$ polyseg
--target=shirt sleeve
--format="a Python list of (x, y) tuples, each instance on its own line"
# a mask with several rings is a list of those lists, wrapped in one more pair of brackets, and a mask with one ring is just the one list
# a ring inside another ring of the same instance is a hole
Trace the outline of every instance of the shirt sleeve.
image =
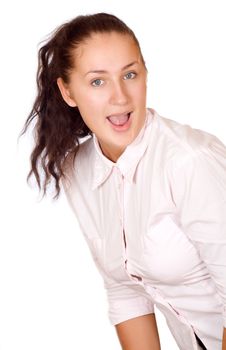
[(176, 205), (180, 214), (181, 223), (186, 233), (198, 250), (202, 260), (204, 261), (212, 278), (215, 283), (218, 293), (222, 300), (223, 306), (222, 314), (223, 312), (224, 327), (226, 327), (226, 147), (215, 137), (210, 144), (200, 149), (192, 155), (185, 156), (182, 164), (173, 171), (173, 178), (172, 193)]
[(154, 306), (153, 302), (149, 298), (144, 295), (142, 287), (138, 284), (135, 283), (128, 278), (128, 281), (117, 281), (107, 274), (99, 263), (96, 258), (95, 253), (92, 248), (91, 252), (95, 263), (103, 279), (107, 295), (108, 301), (108, 311), (109, 319), (112, 325), (115, 325), (133, 318), (149, 314), (154, 313)]

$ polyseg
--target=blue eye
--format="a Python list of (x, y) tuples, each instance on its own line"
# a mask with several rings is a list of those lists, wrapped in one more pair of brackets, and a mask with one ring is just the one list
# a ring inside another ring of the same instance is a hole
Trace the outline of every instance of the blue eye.
[(125, 78), (126, 80), (129, 79), (134, 79), (135, 78), (137, 74), (134, 72), (130, 72), (128, 73), (124, 76), (124, 80)]
[(103, 80), (101, 79), (94, 79), (96, 80), (92, 81), (91, 85), (95, 87), (98, 87), (102, 85), (103, 84)]

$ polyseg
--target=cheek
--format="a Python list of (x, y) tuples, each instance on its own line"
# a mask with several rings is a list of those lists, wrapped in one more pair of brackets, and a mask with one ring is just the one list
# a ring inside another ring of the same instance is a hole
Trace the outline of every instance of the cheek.
[(88, 95), (85, 99), (78, 101), (81, 102), (77, 104), (78, 108), (83, 120), (88, 127), (93, 131), (100, 127), (99, 122), (101, 122), (101, 118), (104, 114), (104, 108), (105, 104), (103, 103), (103, 99), (100, 98), (98, 99), (95, 97)]
[(92, 112), (94, 108), (97, 109), (101, 109), (104, 104), (108, 99), (107, 91), (103, 89), (97, 91), (92, 89), (89, 89), (85, 91), (85, 93), (80, 95), (80, 99), (78, 99), (78, 104), (82, 105), (86, 110), (90, 110), (91, 108)]
[(137, 84), (132, 88), (130, 92), (134, 99), (135, 98), (138, 102), (138, 100), (140, 101), (144, 101), (146, 98), (146, 92), (147, 90), (146, 83), (143, 79), (138, 83), (140, 84)]
[(147, 88), (146, 81), (142, 81), (139, 88), (139, 92), (140, 98), (145, 98), (146, 96)]
[(97, 94), (95, 94), (91, 91), (87, 90), (85, 92), (81, 91), (77, 95), (76, 102), (81, 115), (82, 115), (83, 120), (88, 122), (92, 122), (93, 118), (90, 118), (90, 116), (94, 116), (95, 113), (99, 114), (101, 107), (103, 103), (103, 98)]

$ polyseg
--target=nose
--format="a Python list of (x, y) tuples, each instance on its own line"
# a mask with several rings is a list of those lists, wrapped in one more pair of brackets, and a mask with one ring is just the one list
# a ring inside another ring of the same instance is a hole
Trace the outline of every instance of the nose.
[(126, 90), (126, 88), (123, 83), (124, 82), (116, 82), (112, 83), (110, 99), (110, 103), (114, 105), (126, 105), (128, 102), (128, 94)]

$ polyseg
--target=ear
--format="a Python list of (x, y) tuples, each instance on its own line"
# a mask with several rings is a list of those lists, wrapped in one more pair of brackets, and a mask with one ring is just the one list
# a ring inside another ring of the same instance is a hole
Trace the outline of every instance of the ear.
[(57, 84), (62, 96), (62, 97), (67, 104), (71, 107), (76, 107), (77, 105), (75, 101), (71, 98), (70, 93), (70, 92), (67, 86), (64, 82), (62, 78), (59, 77), (57, 80)]

